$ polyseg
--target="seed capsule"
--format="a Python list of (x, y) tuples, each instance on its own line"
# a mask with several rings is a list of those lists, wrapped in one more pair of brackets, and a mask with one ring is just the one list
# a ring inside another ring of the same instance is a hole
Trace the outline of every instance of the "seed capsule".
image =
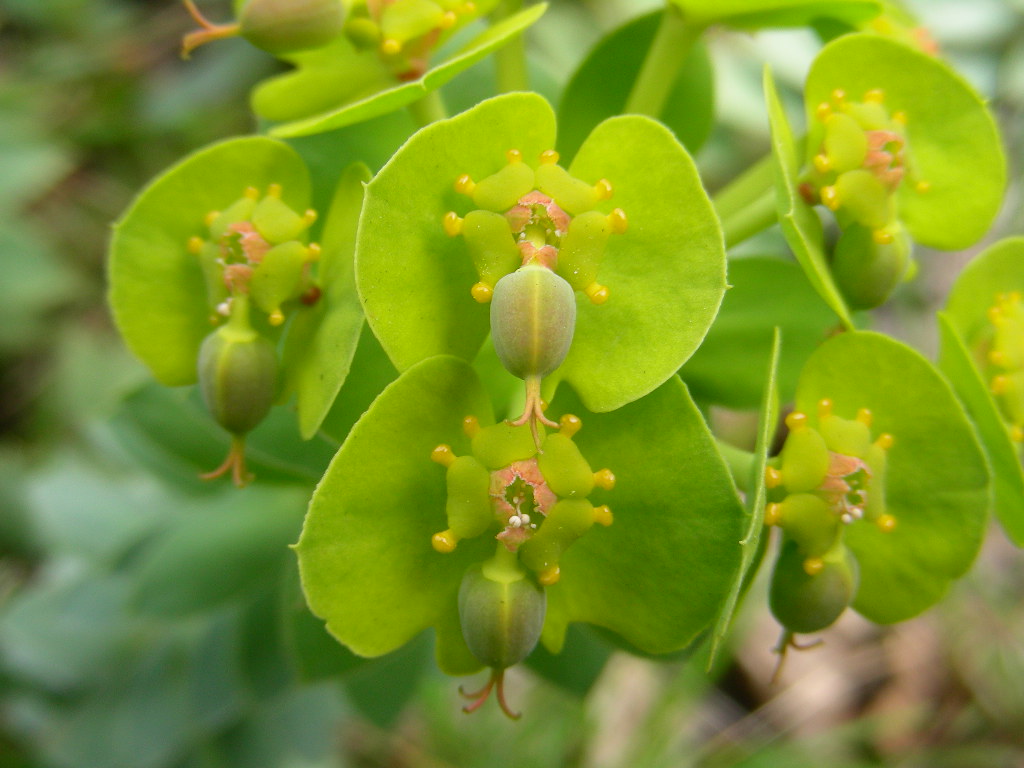
[(339, 0), (249, 0), (239, 14), (240, 33), (252, 44), (274, 55), (283, 54), (322, 47), (341, 34), (344, 21), (344, 11)]
[(519, 378), (546, 376), (560, 365), (569, 351), (574, 331), (576, 308), (574, 292), (568, 283), (548, 268), (534, 264), (528, 264), (515, 272), (501, 278), (495, 286), (490, 313), (492, 336), (497, 355), (507, 370)]
[(852, 222), (844, 230), (835, 247), (831, 268), (838, 287), (852, 309), (870, 309), (882, 304), (906, 275), (910, 261), (911, 244), (906, 234), (901, 229), (893, 234), (885, 230), (872, 230)]
[(778, 621), (790, 632), (807, 633), (819, 631), (831, 625), (851, 603), (856, 592), (858, 581), (858, 566), (852, 554), (841, 542), (821, 558), (807, 559), (794, 541), (785, 541), (773, 571), (769, 599), (771, 611)]

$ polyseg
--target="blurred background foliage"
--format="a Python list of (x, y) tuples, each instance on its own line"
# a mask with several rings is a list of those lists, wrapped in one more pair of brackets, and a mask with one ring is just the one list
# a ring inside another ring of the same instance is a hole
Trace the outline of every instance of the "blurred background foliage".
[[(708, 676), (703, 659), (652, 661), (624, 655), (595, 632), (575, 629), (563, 658), (537, 651), (526, 669), (511, 672), (510, 697), (526, 714), (513, 725), (491, 706), (469, 718), (460, 713), (455, 683), (435, 671), (429, 636), (372, 663), (348, 655), (305, 610), (288, 544), (296, 540), (306, 501), (337, 444), (327, 437), (303, 444), (287, 409), (281, 409), (252, 435), (250, 454), (260, 482), (242, 492), (199, 483), (195, 474), (216, 464), (227, 444), (190, 391), (160, 389), (122, 347), (105, 309), (103, 262), (110, 224), (148, 179), (198, 146), (255, 129), (247, 105), (247, 88), (276, 65), (240, 41), (213, 46), (183, 63), (176, 48), (190, 21), (176, 0), (0, 0), (0, 538), (0, 768), (326, 768), (330, 766), (626, 766), (1010, 768), (1024, 762), (1024, 561), (995, 529), (978, 564), (939, 607), (916, 620), (890, 628), (876, 628), (848, 612), (818, 649), (790, 656), (779, 683), (770, 684), (776, 629), (766, 613), (763, 584), (755, 584), (733, 634), (733, 650)], [(1019, 173), (1024, 149), (1024, 4), (1018, 0), (919, 0), (915, 7), (956, 66), (988, 97), (1000, 121), (1014, 171), (1005, 209), (991, 238), (1024, 231)], [(742, 34), (711, 33), (718, 123), (697, 158), (709, 188), (716, 188), (768, 150), (760, 80), (762, 63), (769, 60), (793, 102), (818, 43), (809, 32)], [(537, 88), (551, 99), (602, 32), (659, 5), (653, 0), (556, 0), (529, 40)], [(930, 315), (970, 253), (923, 258), (921, 279), (903, 288), (884, 319), (886, 330), (931, 352), (935, 340)], [(360, 158), (379, 168), (412, 126), (399, 114), (298, 144), (307, 157)], [(493, 75), (487, 61), (453, 81), (444, 93), (453, 112), (489, 94)], [(341, 435), (371, 394), (353, 381), (330, 422)], [(768, 232), (743, 249), (750, 253), (780, 251), (778, 232)], [(747, 428), (743, 415), (711, 413), (720, 430)], [(209, 3), (210, 17), (228, 17), (228, 2)]]

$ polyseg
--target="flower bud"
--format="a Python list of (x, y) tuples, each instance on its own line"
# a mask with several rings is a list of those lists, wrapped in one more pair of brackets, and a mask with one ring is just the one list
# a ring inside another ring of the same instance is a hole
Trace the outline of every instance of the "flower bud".
[(882, 229), (882, 238), (889, 242), (878, 243), (876, 233), (858, 224), (851, 224), (845, 228), (836, 245), (831, 267), (837, 286), (852, 309), (869, 309), (881, 305), (905, 276), (909, 265), (910, 245), (908, 237), (901, 229), (893, 235)]
[(496, 284), (490, 310), (491, 331), (495, 350), (502, 363), (509, 372), (522, 379), (547, 376), (561, 364), (568, 352), (573, 336), (576, 312), (575, 294), (568, 283), (545, 266), (528, 264), (515, 272), (505, 276)]

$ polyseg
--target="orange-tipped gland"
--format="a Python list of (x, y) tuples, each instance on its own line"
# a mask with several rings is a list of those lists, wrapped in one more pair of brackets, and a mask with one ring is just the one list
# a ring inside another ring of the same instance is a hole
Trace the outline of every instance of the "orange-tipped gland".
[(431, 451), (430, 458), (432, 461), (446, 467), (451, 466), (457, 458), (450, 446), (446, 444), (440, 444)]
[(616, 479), (614, 473), (608, 468), (604, 468), (593, 473), (595, 486), (607, 490), (611, 490), (615, 487)]
[(471, 195), (476, 187), (476, 184), (472, 178), (467, 174), (461, 174), (456, 180), (454, 186), (455, 191), (461, 194), (467, 195)]
[(449, 529), (444, 531), (436, 533), (431, 537), (431, 543), (434, 550), (442, 554), (448, 554), (455, 550), (458, 542), (458, 539), (452, 531)]
[(211, 472), (199, 474), (201, 480), (212, 480), (217, 479), (229, 473), (235, 486), (241, 489), (254, 479), (254, 475), (246, 471), (245, 456), (245, 437), (240, 435), (232, 436), (230, 449), (223, 463)]
[(896, 518), (892, 515), (887, 513), (883, 513), (875, 521), (876, 526), (882, 531), (887, 533), (893, 531), (897, 524)]
[(521, 717), (521, 713), (513, 712), (506, 701), (504, 693), (504, 669), (492, 668), (490, 678), (484, 687), (475, 692), (466, 692), (460, 685), (459, 694), (472, 701), (462, 708), (464, 713), (469, 714), (480, 708), (490, 696), (492, 690), (494, 690), (497, 702), (503, 713), (512, 720), (517, 720)]

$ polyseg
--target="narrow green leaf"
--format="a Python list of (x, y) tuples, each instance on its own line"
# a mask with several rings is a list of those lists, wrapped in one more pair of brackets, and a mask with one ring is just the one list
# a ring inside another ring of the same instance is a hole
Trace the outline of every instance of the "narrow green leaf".
[(848, 330), (854, 328), (850, 313), (833, 280), (823, 249), (822, 225), (813, 208), (805, 202), (799, 191), (800, 162), (790, 126), (780, 101), (770, 70), (766, 66), (764, 74), (764, 86), (771, 128), (773, 152), (776, 162), (776, 194), (780, 224), (783, 234), (810, 282)]
[(856, 25), (875, 17), (881, 10), (881, 4), (875, 0), (669, 0), (697, 24), (704, 26), (712, 24), (722, 24), (738, 29), (753, 31), (758, 29), (778, 27), (802, 27), (820, 19), (835, 19)]
[(776, 327), (773, 336), (772, 348), (763, 392), (753, 461), (751, 467), (745, 506), (747, 519), (745, 533), (741, 541), (742, 555), (739, 567), (732, 580), (732, 585), (713, 631), (707, 669), (711, 670), (732, 622), (741, 593), (746, 589), (752, 576), (756, 558), (762, 552), (761, 537), (764, 527), (764, 515), (767, 497), (765, 478), (768, 457), (774, 439), (779, 413), (778, 372), (781, 353), (781, 331)]

